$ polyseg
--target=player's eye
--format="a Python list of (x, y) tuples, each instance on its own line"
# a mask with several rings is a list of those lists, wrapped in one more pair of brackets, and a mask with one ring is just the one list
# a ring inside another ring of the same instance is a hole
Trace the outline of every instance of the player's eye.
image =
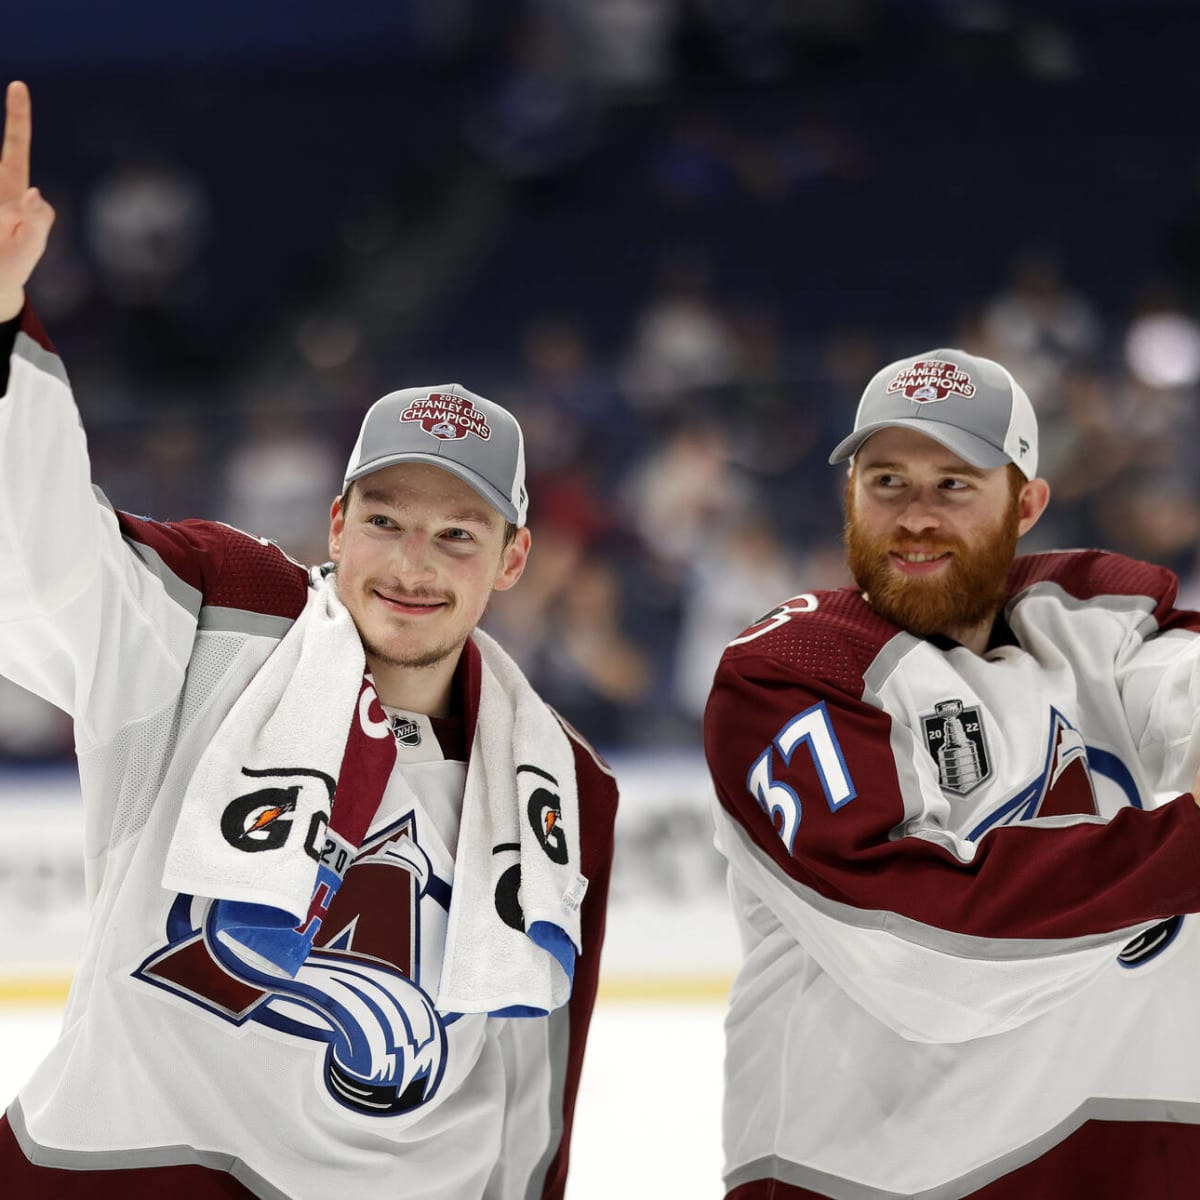
[(382, 514), (375, 513), (370, 515), (366, 518), (367, 524), (377, 528), (386, 528), (392, 525), (391, 519)]
[(468, 531), (459, 527), (455, 527), (445, 531), (444, 535), (448, 540), (459, 541), (469, 541), (473, 540), (473, 535)]

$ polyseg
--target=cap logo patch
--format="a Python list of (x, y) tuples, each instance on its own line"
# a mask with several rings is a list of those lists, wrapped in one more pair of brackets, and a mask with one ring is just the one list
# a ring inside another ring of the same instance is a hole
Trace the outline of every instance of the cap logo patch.
[(919, 403), (944, 400), (952, 394), (969, 398), (975, 395), (976, 389), (969, 373), (960, 370), (955, 363), (934, 359), (919, 361), (899, 371), (886, 388), (886, 394), (901, 392), (910, 400)]
[(472, 434), (485, 441), (491, 438), (491, 430), (485, 414), (473, 407), (471, 400), (448, 393), (431, 393), (413, 401), (400, 415), (401, 422), (418, 422), (427, 433), (440, 440), (458, 440)]

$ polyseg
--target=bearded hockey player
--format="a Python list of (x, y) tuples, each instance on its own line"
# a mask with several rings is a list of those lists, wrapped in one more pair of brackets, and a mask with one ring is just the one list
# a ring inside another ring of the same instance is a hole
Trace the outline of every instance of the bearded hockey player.
[(1175, 609), (1176, 579), (1164, 568), (1093, 550), (1014, 557), (1017, 542), (1046, 509), (1050, 489), (1037, 475), (1038, 427), (1027, 396), (1004, 367), (958, 350), (942, 348), (885, 366), (865, 388), (852, 431), (829, 461), (848, 461), (846, 550), (856, 588), (794, 595), (745, 631), (725, 649), (706, 712), (705, 747), (716, 788), (716, 842), (725, 856), (744, 952), (726, 1020), (725, 1183), (729, 1200), (959, 1200), (1126, 1200), (1200, 1195), (1200, 917), (1200, 812), (1191, 792), (1200, 755), (1200, 615)]
[(576, 1089), (596, 986), (616, 801), (614, 780), (584, 742), (537, 697), (509, 657), (476, 626), (491, 593), (517, 584), (529, 552), (521, 429), (508, 411), (455, 385), (390, 392), (369, 409), (330, 514), (330, 565), (308, 571), (266, 541), (209, 521), (158, 522), (115, 511), (91, 487), (84, 435), (63, 366), (24, 299), (24, 285), (45, 247), (54, 213), (28, 182), (31, 105), (24, 85), (10, 85), (0, 181), (0, 512), (0, 671), (73, 714), (84, 803), (91, 928), (58, 1043), (0, 1120), (0, 1191), (6, 1200), (211, 1200), (235, 1197), (301, 1200), (525, 1200), (563, 1196)]

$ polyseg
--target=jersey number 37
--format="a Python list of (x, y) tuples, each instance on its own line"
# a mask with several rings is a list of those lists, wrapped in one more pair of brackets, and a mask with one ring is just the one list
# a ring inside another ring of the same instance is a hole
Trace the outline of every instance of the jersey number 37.
[(785, 767), (802, 744), (811, 756), (830, 811), (835, 812), (856, 797), (856, 792), (824, 702), (820, 702), (791, 718), (754, 762), (747, 775), (747, 789), (770, 819), (790, 855), (802, 817), (801, 799), (791, 786), (774, 778), (774, 765), (780, 757)]

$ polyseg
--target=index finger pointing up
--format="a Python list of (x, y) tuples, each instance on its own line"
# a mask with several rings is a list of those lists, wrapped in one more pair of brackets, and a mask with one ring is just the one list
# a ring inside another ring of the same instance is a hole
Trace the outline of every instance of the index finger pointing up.
[(27, 85), (19, 80), (8, 84), (6, 99), (6, 116), (2, 151), (0, 155), (0, 162), (15, 187), (17, 196), (23, 194), (29, 183), (30, 149), (32, 128), (31, 101)]

